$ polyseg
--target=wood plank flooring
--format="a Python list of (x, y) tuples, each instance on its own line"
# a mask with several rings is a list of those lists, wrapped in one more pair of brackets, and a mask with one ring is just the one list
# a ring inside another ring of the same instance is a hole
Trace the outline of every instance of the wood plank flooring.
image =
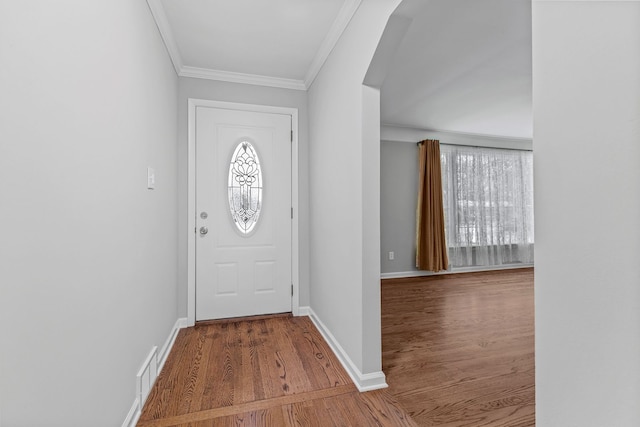
[(275, 316), (253, 319), (212, 322), (181, 330), (166, 363), (151, 392), (138, 423), (139, 427), (165, 427), (272, 426), (278, 427), (299, 426), (416, 426), (385, 389), (360, 394), (309, 318), (308, 317)]
[(383, 366), (390, 392), (420, 426), (464, 427), (483, 426), (522, 427), (535, 425), (534, 366), (534, 313), (533, 268), (492, 272), (473, 273), (425, 277), (419, 278), (382, 280), (382, 322)]

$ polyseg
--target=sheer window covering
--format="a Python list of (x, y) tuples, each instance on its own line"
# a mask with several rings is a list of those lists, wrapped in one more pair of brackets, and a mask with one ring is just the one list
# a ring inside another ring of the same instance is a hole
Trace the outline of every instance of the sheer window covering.
[(441, 144), (442, 177), (446, 240), (448, 245), (449, 259), (452, 268), (529, 264), (533, 264), (534, 241), (533, 216), (533, 160), (531, 151), (484, 148)]

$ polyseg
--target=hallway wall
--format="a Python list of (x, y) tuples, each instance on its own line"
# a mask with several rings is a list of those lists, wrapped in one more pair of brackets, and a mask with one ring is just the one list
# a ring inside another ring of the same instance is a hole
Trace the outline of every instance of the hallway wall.
[[(135, 375), (153, 345), (163, 345), (177, 319), (177, 146), (177, 77), (145, 1), (117, 0), (105, 1), (0, 1), (0, 225), (0, 425), (8, 427), (31, 427), (120, 426), (135, 399)], [(147, 166), (156, 168), (156, 190), (147, 190)]]
[(361, 374), (371, 374), (372, 384), (384, 384), (384, 376), (381, 371), (379, 267), (379, 157), (380, 150), (379, 91), (362, 86), (364, 79), (389, 16), (400, 1), (370, 0), (362, 3), (309, 90), (310, 152), (310, 198), (311, 280), (310, 285), (311, 307)]
[(640, 63), (640, 2), (537, 1), (533, 3), (533, 73), (535, 210), (536, 424), (540, 427), (571, 426), (640, 426), (640, 271), (638, 264), (640, 253)]

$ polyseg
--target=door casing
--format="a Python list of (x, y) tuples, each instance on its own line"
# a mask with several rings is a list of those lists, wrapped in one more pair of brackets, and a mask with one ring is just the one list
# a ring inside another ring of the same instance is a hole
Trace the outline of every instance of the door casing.
[(292, 304), (292, 312), (294, 316), (299, 316), (299, 247), (298, 164), (298, 109), (294, 108), (237, 103), (188, 98), (188, 195), (187, 199), (188, 207), (188, 216), (187, 239), (188, 243), (187, 254), (187, 324), (192, 327), (195, 323), (196, 301), (196, 261), (195, 257), (196, 245), (196, 176), (195, 172), (196, 158), (195, 142), (196, 128), (195, 112), (197, 107), (206, 107), (245, 111), (290, 115), (292, 119), (292, 188), (291, 202), (294, 211), (292, 223), (291, 261), (293, 289)]

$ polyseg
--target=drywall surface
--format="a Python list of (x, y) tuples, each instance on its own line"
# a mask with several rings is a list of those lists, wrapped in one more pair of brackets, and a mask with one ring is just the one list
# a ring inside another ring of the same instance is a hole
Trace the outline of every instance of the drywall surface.
[[(379, 341), (370, 337), (380, 335), (380, 321), (369, 317), (379, 312), (379, 299), (368, 291), (379, 286), (379, 278), (371, 279), (371, 273), (379, 272), (379, 265), (369, 266), (370, 256), (363, 247), (365, 233), (379, 234), (378, 223), (379, 210), (364, 213), (364, 209), (370, 209), (377, 201), (371, 198), (369, 187), (378, 183), (379, 164), (363, 165), (365, 159), (376, 154), (363, 157), (363, 150), (374, 150), (379, 154), (379, 140), (372, 141), (368, 132), (363, 132), (363, 126), (379, 128), (379, 117), (375, 124), (370, 122), (371, 111), (380, 106), (363, 106), (363, 102), (369, 103), (380, 97), (363, 90), (362, 83), (388, 18), (399, 1), (370, 0), (362, 3), (309, 90), (310, 152), (309, 156), (310, 186), (311, 289), (310, 296), (311, 306), (362, 373), (378, 372), (381, 366), (381, 352)], [(378, 306), (372, 311), (364, 307), (365, 302)], [(378, 250), (374, 258), (379, 259)]]
[[(362, 370), (367, 373), (381, 371), (381, 354), (377, 355), (374, 351), (381, 348), (380, 260), (380, 131), (380, 91), (376, 88), (362, 86), (362, 144), (361, 148), (362, 170), (362, 268), (362, 297), (363, 351), (368, 353), (363, 355), (363, 365)], [(373, 351), (375, 357), (367, 355)]]
[(309, 306), (309, 184), (308, 179), (309, 161), (307, 92), (302, 91), (209, 80), (179, 77), (178, 124), (178, 175), (179, 201), (178, 199), (179, 233), (179, 309), (180, 316), (187, 317), (187, 242), (188, 222), (187, 213), (188, 203), (187, 199), (188, 181), (188, 98), (295, 108), (298, 108), (299, 132), (298, 138), (299, 186), (299, 246), (300, 306)]
[[(67, 427), (82, 426), (111, 427), (121, 425), (135, 400), (135, 375), (153, 345), (162, 346), (177, 319), (177, 229), (176, 120), (177, 78), (146, 2), (125, 0), (94, 2), (62, 1), (0, 2), (0, 264), (0, 425), (8, 427), (34, 426)], [(156, 169), (156, 190), (147, 190), (147, 166)]]
[[(381, 132), (381, 184), (380, 188), (381, 236), (381, 273), (386, 274), (400, 273), (405, 276), (418, 271), (415, 267), (415, 234), (418, 173), (418, 153), (417, 142), (426, 139), (437, 139), (443, 144), (531, 150), (532, 140), (446, 132), (440, 132), (389, 126), (383, 126)], [(389, 252), (394, 252), (394, 260), (389, 260)]]
[(536, 320), (536, 425), (542, 427), (569, 426), (640, 426), (640, 268), (640, 101), (640, 2), (533, 1), (533, 67), (536, 260), (535, 288)]
[[(417, 271), (415, 264), (416, 209), (417, 199), (418, 167), (418, 151), (415, 143), (388, 142), (383, 141), (381, 145), (381, 180), (380, 193), (381, 201), (380, 205), (381, 219), (381, 273)], [(389, 261), (388, 252), (394, 252), (394, 259)]]

